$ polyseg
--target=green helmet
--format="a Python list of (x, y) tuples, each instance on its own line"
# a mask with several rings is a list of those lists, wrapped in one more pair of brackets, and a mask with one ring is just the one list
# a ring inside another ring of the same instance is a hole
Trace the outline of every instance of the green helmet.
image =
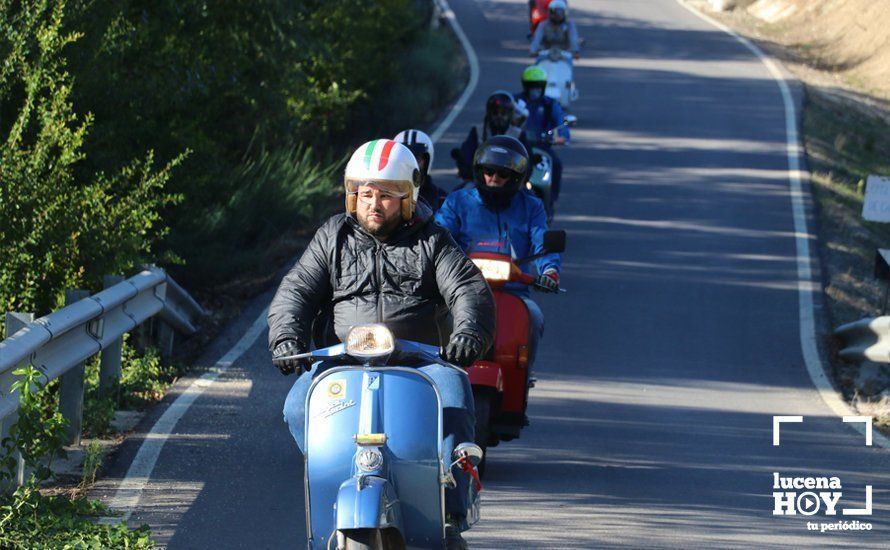
[(522, 74), (522, 84), (541, 84), (546, 85), (547, 81), (547, 74), (544, 69), (537, 65), (532, 65), (525, 69)]

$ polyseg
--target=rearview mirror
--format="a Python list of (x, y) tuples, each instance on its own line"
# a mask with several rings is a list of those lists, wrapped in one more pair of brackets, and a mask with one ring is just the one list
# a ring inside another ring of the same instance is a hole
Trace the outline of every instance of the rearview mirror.
[(549, 230), (544, 233), (543, 245), (547, 253), (561, 253), (565, 251), (566, 239), (566, 234), (565, 230)]

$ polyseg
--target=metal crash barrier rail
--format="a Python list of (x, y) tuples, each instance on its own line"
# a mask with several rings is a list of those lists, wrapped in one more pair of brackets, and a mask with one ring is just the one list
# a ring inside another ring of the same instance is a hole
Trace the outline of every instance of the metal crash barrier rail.
[(80, 440), (83, 408), (84, 362), (98, 353), (102, 354), (100, 370), (100, 393), (109, 391), (119, 383), (121, 364), (121, 344), (123, 335), (157, 314), (161, 322), (158, 330), (162, 352), (172, 352), (173, 330), (186, 336), (196, 332), (198, 320), (207, 314), (195, 300), (160, 268), (150, 267), (130, 278), (106, 277), (104, 290), (91, 296), (85, 291), (67, 291), (65, 307), (35, 321), (32, 314), (7, 313), (7, 338), (0, 343), (0, 438), (5, 437), (16, 418), (19, 400), (18, 392), (9, 391), (16, 378), (12, 371), (29, 364), (40, 370), (48, 381), (60, 378), (60, 411), (69, 421), (68, 444), (78, 444)]

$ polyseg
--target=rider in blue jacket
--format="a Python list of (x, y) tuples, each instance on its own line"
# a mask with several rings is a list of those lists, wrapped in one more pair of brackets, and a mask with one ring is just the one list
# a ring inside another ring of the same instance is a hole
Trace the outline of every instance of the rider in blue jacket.
[[(461, 248), (468, 253), (478, 250), (489, 251), (493, 243), (509, 251), (514, 260), (543, 252), (544, 232), (548, 230), (545, 210), (542, 201), (523, 189), (529, 170), (529, 156), (524, 146), (517, 139), (507, 136), (495, 136), (481, 145), (474, 154), (473, 167), (474, 185), (451, 192), (436, 215), (436, 222), (448, 229)], [(528, 285), (509, 283), (504, 288), (522, 299), (528, 308), (530, 320), (529, 360), (533, 365), (538, 343), (543, 334), (544, 318), (539, 306), (531, 299)], [(560, 258), (558, 254), (548, 254), (534, 261), (538, 273), (534, 288), (547, 292), (558, 292), (559, 282)], [(530, 275), (530, 265), (519, 266)]]
[(561, 161), (554, 151), (551, 143), (540, 140), (541, 134), (559, 128), (553, 138), (553, 144), (567, 144), (570, 139), (570, 133), (568, 127), (563, 125), (565, 114), (558, 101), (545, 95), (547, 80), (546, 71), (537, 65), (528, 66), (523, 72), (522, 79), (523, 92), (517, 93), (515, 97), (524, 101), (528, 110), (528, 117), (524, 125), (527, 138), (530, 143), (545, 150), (551, 155), (553, 162), (552, 198), (555, 203), (559, 196), (562, 171), (562, 165)]

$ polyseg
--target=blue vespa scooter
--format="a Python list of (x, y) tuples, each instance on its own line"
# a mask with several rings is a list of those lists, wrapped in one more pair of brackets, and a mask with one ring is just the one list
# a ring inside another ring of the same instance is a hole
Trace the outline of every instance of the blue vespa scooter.
[[(294, 356), (341, 363), (326, 370), (314, 380), (308, 393), (306, 411), (305, 481), (308, 548), (331, 550), (426, 548), (443, 548), (445, 535), (444, 489), (456, 485), (451, 469), (456, 467), (471, 473), (482, 459), (482, 449), (470, 442), (458, 444), (446, 463), (443, 445), (442, 400), (432, 379), (414, 367), (392, 366), (387, 363), (438, 364), (458, 369), (440, 358), (436, 347), (394, 338), (384, 325), (362, 325), (351, 329), (346, 343)], [(473, 523), (479, 518), (478, 484), (470, 483), (468, 522)]]

